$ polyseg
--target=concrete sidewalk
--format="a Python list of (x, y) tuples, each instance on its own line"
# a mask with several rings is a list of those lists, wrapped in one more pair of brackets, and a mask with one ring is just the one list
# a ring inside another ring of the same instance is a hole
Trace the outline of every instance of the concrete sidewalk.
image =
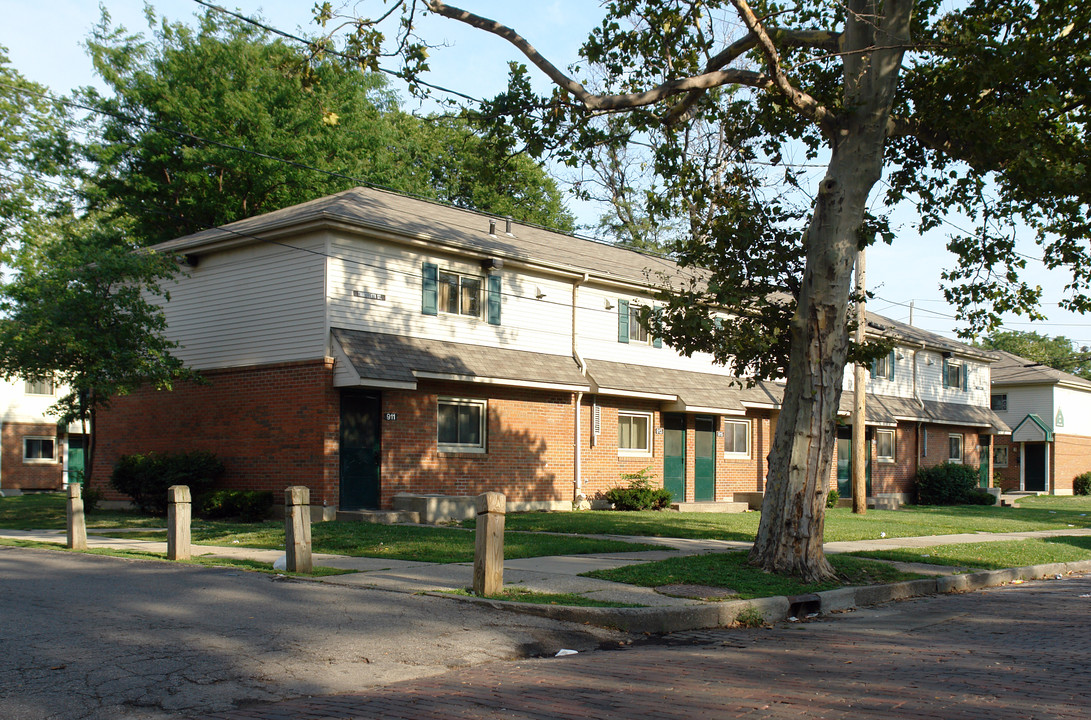
[[(933, 578), (870, 588), (842, 588), (807, 599), (788, 598), (724, 601), (710, 601), (662, 594), (656, 590), (580, 576), (584, 572), (655, 561), (678, 556), (749, 549), (750, 542), (619, 536), (606, 536), (613, 539), (662, 546), (664, 550), (513, 559), (505, 562), (504, 585), (544, 593), (574, 593), (599, 601), (640, 606), (633, 608), (578, 608), (495, 601), (464, 597), (459, 598), (510, 610), (617, 627), (634, 631), (669, 631), (729, 624), (742, 612), (757, 610), (771, 623), (797, 612), (825, 612), (922, 594), (985, 587), (1022, 578), (1045, 577), (1072, 571), (1091, 570), (1091, 562), (1026, 569), (957, 574), (954, 568), (915, 563), (904, 568)], [(405, 593), (442, 592), (465, 589), (472, 585), (472, 563), (444, 564), (323, 554), (313, 555), (314, 565), (356, 571), (351, 574), (314, 578), (324, 583)], [(1074, 529), (1005, 533), (975, 533), (826, 543), (825, 550), (831, 554), (869, 550), (931, 547), (950, 544), (1003, 541), (1056, 536), (1091, 536), (1091, 529)], [(248, 559), (271, 564), (283, 555), (282, 551), (238, 547), (194, 545), (193, 550), (197, 556)], [(166, 542), (101, 536), (101, 530), (88, 532), (88, 547), (166, 553)], [(65, 530), (0, 530), (0, 537), (65, 544)]]

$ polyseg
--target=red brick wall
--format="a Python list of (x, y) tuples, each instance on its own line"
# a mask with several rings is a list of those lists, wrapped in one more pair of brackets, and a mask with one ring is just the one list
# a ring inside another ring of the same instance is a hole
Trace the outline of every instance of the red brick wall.
[[(420, 384), (418, 391), (383, 390), (382, 413), (397, 413), (397, 420), (382, 423), (381, 505), (391, 507), (394, 494), (402, 492), (474, 495), (489, 491), (504, 492), (510, 502), (572, 501), (573, 495), (574, 393), (503, 388), (496, 386), (437, 382)], [(438, 399), (440, 395), (487, 400), (486, 453), (439, 453), (437, 447)]]
[(92, 484), (105, 488), (114, 465), (120, 455), (154, 451), (162, 452), (211, 451), (224, 461), (227, 470), (222, 485), (229, 488), (273, 490), (279, 500), (288, 485), (305, 485), (310, 488), (312, 504), (338, 505), (338, 459), (339, 393), (332, 385), (333, 360), (321, 360), (202, 372), (207, 384), (179, 383), (172, 392), (148, 388), (114, 399), (110, 408), (97, 414), (97, 443)]
[[(57, 424), (16, 423), (4, 422), (2, 432), (2, 456), (0, 460), (0, 489), (43, 490), (60, 490), (63, 486), (63, 477), (62, 446), (57, 437)], [(28, 436), (54, 438), (55, 458), (53, 462), (26, 463), (23, 458), (24, 448), (23, 439)]]
[(1019, 445), (1011, 442), (1011, 436), (994, 436), (993, 441), (994, 447), (1008, 447), (1008, 467), (993, 467), (994, 479), (994, 485), (998, 484), (1005, 491), (1019, 491), (1020, 462)]

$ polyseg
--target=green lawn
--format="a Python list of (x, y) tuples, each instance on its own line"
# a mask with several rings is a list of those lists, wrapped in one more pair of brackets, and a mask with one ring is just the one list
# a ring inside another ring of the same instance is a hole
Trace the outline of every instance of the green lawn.
[(999, 569), (1042, 564), (1091, 560), (1091, 537), (1084, 536), (1056, 537), (996, 542), (972, 543), (913, 549), (857, 552), (852, 556), (902, 562), (930, 564), (978, 569)]
[(846, 556), (832, 556), (828, 559), (841, 576), (839, 581), (807, 584), (788, 578), (771, 574), (748, 565), (746, 552), (733, 552), (680, 557), (661, 561), (606, 570), (593, 571), (583, 574), (590, 577), (646, 587), (657, 587), (670, 584), (689, 584), (728, 588), (736, 592), (734, 598), (743, 599), (818, 592), (848, 585), (858, 586), (893, 582), (922, 577), (915, 574), (898, 571), (890, 565)]
[[(882, 538), (955, 534), (966, 532), (1004, 532), (1091, 527), (1091, 497), (1043, 497), (1025, 499), (1018, 508), (970, 506), (939, 507), (907, 506), (897, 511), (869, 511), (862, 516), (854, 515), (849, 508), (835, 508), (827, 511), (825, 533), (826, 542)], [(606, 534), (753, 541), (760, 516), (757, 512), (735, 514), (699, 513), (589, 511), (576, 513), (517, 513), (507, 515), (506, 527), (513, 530), (593, 534)], [(473, 520), (464, 524), (472, 527)]]
[[(59, 493), (46, 493), (0, 498), (0, 528), (24, 530), (39, 529), (64, 529), (66, 525), (66, 496)], [(165, 518), (157, 518), (145, 516), (135, 511), (102, 510), (85, 515), (87, 528), (126, 527), (165, 527)]]

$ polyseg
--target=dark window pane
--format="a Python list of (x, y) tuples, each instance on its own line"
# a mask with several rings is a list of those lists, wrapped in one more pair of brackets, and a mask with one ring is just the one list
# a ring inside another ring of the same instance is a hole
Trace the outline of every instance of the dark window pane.
[(461, 444), (477, 446), (481, 446), (481, 410), (480, 406), (474, 405), (458, 405), (459, 419), (459, 441)]
[(438, 278), (439, 304), (439, 309), (443, 312), (455, 314), (459, 313), (459, 278), (456, 274), (440, 272)]
[(462, 306), (461, 310), (462, 314), (470, 316), (479, 317), (481, 313), (480, 305), (481, 289), (481, 282), (480, 278), (466, 277), (462, 277)]
[(441, 403), (439, 406), (439, 424), (438, 439), (440, 443), (447, 444), (456, 444), (458, 441), (458, 406), (454, 405)]

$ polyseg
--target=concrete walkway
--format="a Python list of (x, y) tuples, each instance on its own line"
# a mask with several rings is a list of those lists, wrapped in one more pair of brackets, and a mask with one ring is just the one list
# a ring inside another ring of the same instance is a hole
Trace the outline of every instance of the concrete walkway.
[[(698, 599), (671, 596), (646, 588), (580, 576), (585, 572), (655, 561), (678, 556), (749, 549), (748, 542), (653, 537), (607, 536), (622, 541), (663, 546), (664, 550), (526, 558), (506, 561), (504, 575), (505, 585), (543, 593), (575, 593), (600, 601), (674, 610), (717, 604)], [(472, 585), (472, 563), (443, 564), (387, 559), (314, 554), (314, 565), (356, 571), (351, 574), (314, 578), (324, 583), (405, 593), (440, 592), (465, 589)], [(942, 545), (979, 542), (994, 542), (1056, 536), (1091, 535), (1091, 529), (1073, 528), (1060, 530), (1002, 533), (974, 533), (921, 537), (886, 538), (870, 540), (826, 543), (826, 553), (836, 553), (907, 548), (925, 548)], [(271, 564), (284, 554), (280, 551), (227, 546), (193, 545), (194, 555), (254, 560)], [(103, 529), (88, 532), (88, 547), (166, 553), (166, 542), (101, 536)], [(64, 544), (64, 530), (0, 530), (0, 537)], [(926, 575), (941, 576), (968, 570), (914, 563), (903, 569)], [(532, 611), (514, 603), (504, 603), (515, 609)]]

